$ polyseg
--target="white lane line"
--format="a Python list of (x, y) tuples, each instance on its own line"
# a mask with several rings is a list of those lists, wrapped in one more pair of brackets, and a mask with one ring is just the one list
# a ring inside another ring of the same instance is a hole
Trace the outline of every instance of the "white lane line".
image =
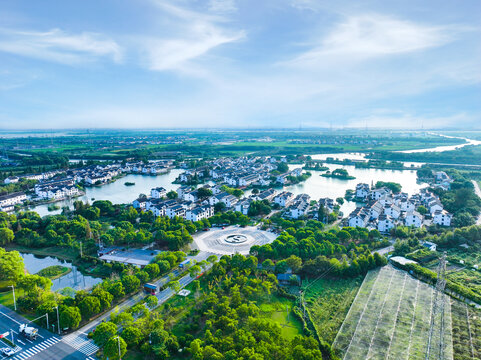
[(0, 311), (0, 315), (1, 314), (13, 321), (18, 324), (21, 325), (21, 323), (12, 318), (4, 313)]
[(22, 345), (26, 345), (24, 342), (19, 339), (16, 339), (17, 341), (18, 342), (22, 344)]

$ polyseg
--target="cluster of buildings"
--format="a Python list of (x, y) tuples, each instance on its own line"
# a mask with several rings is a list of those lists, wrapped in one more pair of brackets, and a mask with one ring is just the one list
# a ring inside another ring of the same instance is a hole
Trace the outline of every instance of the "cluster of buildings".
[[(443, 226), (451, 226), (452, 215), (446, 211), (438, 197), (427, 189), (423, 189), (418, 193), (410, 197), (405, 193), (393, 194), (391, 190), (385, 187), (377, 188), (370, 188), (368, 184), (358, 184), (356, 187), (356, 197), (366, 202), (365, 206), (357, 208), (350, 214), (347, 220), (349, 226), (354, 226), (375, 228), (382, 233), (387, 233), (393, 228), (399, 225), (413, 226), (417, 228), (427, 225), (435, 224)], [(427, 210), (422, 215), (418, 210), (421, 206)]]
[(17, 192), (13, 193), (4, 195), (0, 195), (0, 211), (9, 212), (13, 211), (14, 210), (14, 206), (18, 204), (23, 203), (27, 198), (26, 194), (23, 192)]
[(203, 182), (208, 179), (225, 184), (231, 187), (245, 188), (254, 185), (259, 186), (284, 185), (289, 183), (289, 177), (292, 176), (296, 177), (302, 175), (302, 168), (297, 168), (275, 176), (271, 175), (271, 171), (276, 170), (278, 161), (287, 162), (285, 157), (280, 158), (259, 156), (256, 157), (222, 158), (209, 161), (207, 164), (193, 169), (188, 169), (180, 175), (177, 180), (180, 183), (189, 184)]
[(194, 194), (191, 194), (195, 191), (184, 192), (180, 189), (179, 190), (177, 199), (166, 199), (167, 192), (165, 188), (162, 187), (152, 188), (149, 197), (142, 197), (133, 201), (133, 207), (145, 211), (152, 211), (155, 217), (162, 216), (168, 216), (169, 218), (173, 218), (177, 216), (193, 222), (209, 218), (214, 215), (214, 207), (204, 200), (204, 201)]

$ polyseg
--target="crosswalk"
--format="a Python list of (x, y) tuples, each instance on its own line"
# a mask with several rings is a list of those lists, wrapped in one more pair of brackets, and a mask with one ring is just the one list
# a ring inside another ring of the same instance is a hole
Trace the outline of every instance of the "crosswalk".
[(86, 338), (81, 337), (76, 334), (71, 334), (62, 338), (62, 341), (72, 347), (86, 355), (87, 355), (89, 360), (91, 359), (91, 355), (95, 354), (99, 349), (99, 347), (95, 345), (92, 341)]
[(55, 337), (51, 337), (32, 347), (22, 351), (18, 353), (11, 359), (16, 360), (25, 360), (35, 355), (40, 352), (45, 350), (60, 341), (60, 338)]

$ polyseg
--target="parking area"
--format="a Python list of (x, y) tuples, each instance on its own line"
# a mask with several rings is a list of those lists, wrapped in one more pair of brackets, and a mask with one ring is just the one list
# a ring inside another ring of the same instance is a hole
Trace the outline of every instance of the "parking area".
[(247, 227), (229, 226), (224, 229), (222, 228), (212, 228), (208, 231), (203, 232), (196, 234), (193, 236), (196, 247), (200, 250), (220, 255), (229, 255), (237, 253), (247, 255), (251, 247), (255, 245), (264, 245), (273, 242), (277, 236), (271, 232), (260, 230), (256, 227)]

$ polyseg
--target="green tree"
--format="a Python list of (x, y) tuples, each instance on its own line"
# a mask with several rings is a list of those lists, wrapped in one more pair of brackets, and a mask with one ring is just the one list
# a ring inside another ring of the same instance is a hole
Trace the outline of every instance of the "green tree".
[(167, 198), (170, 199), (176, 199), (178, 196), (177, 192), (176, 192), (172, 190), (167, 193)]
[(149, 295), (145, 300), (145, 302), (150, 309), (152, 309), (156, 307), (158, 303), (158, 300), (156, 296), (153, 295)]
[(179, 281), (173, 281), (169, 282), (168, 286), (174, 293), (178, 293), (180, 291), (181, 287)]
[(275, 265), (275, 269), (276, 273), (285, 273), (289, 267), (289, 266), (286, 260), (279, 260), (281, 261), (277, 261)]
[(13, 241), (15, 236), (13, 231), (7, 228), (0, 228), (0, 245), (5, 245)]
[(286, 259), (286, 261), (288, 265), (292, 270), (294, 272), (296, 272), (301, 268), (302, 264), (302, 259), (299, 257), (295, 255), (291, 255), (290, 257)]
[[(160, 272), (159, 265), (158, 265), (154, 263), (153, 264), (149, 264), (145, 266), (144, 270), (149, 274), (150, 279), (154, 279), (159, 276)], [(170, 269), (170, 266), (169, 267)]]
[(81, 314), (79, 308), (74, 306), (62, 306), (60, 309), (59, 313), (60, 323), (61, 328), (68, 328), (73, 329), (77, 328), (81, 320)]
[(425, 206), (421, 205), (417, 208), (417, 211), (422, 215), (424, 215), (428, 213), (428, 209)]
[(99, 299), (101, 310), (105, 310), (110, 307), (113, 300), (113, 295), (98, 285), (97, 287), (95, 287), (91, 294)]
[[(123, 357), (127, 350), (127, 345), (123, 338), (119, 336), (112, 336), (107, 342), (104, 347), (104, 355), (108, 357), (111, 360), (119, 360)], [(119, 348), (120, 350), (120, 357), (119, 354)], [(119, 345), (120, 342), (120, 347)]]
[(7, 252), (2, 248), (0, 248), (0, 281), (6, 281), (15, 285), (19, 279), (23, 276), (24, 272), (24, 264), (23, 259), (20, 255), (18, 251), (11, 251)]
[(133, 275), (129, 275), (122, 277), (122, 285), (123, 285), (126, 292), (127, 293), (131, 293), (137, 290), (140, 286), (140, 280), (136, 277)]
[(122, 332), (122, 337), (125, 341), (126, 342), (128, 347), (134, 347), (138, 345), (141, 342), (142, 338), (142, 333), (138, 328), (133, 326), (130, 326), (125, 328)]
[(204, 187), (201, 187), (197, 189), (197, 193), (199, 198), (202, 199), (204, 199), (213, 195), (212, 190), (209, 189)]
[(87, 296), (79, 302), (78, 306), (81, 312), (83, 319), (87, 320), (89, 319), (94, 315), (99, 313), (101, 309), (101, 307), (100, 302), (98, 298), (93, 296)]
[(109, 339), (117, 333), (117, 325), (112, 322), (107, 321), (109, 322), (103, 322), (98, 325), (93, 333), (92, 337), (95, 343), (100, 347), (105, 345)]
[(109, 293), (110, 293), (113, 295), (115, 299), (119, 299), (125, 296), (125, 292), (123, 284), (119, 281), (114, 281), (116, 282), (111, 283), (108, 288)]
[(281, 162), (278, 163), (277, 168), (277, 172), (278, 170), (280, 174), (285, 173), (289, 171), (289, 168), (287, 163), (281, 161)]

